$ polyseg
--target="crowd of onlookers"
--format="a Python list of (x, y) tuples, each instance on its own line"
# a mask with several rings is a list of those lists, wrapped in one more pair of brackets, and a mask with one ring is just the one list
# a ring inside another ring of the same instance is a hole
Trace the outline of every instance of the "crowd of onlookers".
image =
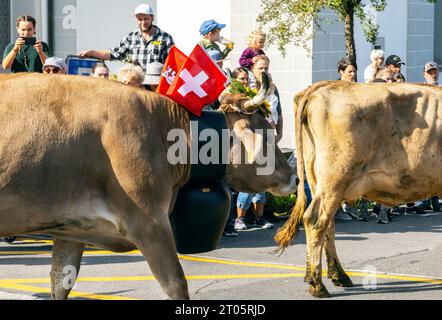
[[(370, 56), (371, 64), (366, 67), (364, 71), (364, 79), (366, 83), (406, 82), (405, 78), (401, 72), (401, 66), (405, 64), (398, 55), (390, 55), (385, 59), (384, 51), (377, 49), (372, 51)], [(373, 212), (377, 217), (377, 222), (383, 224), (389, 223), (393, 217), (405, 213), (413, 213), (421, 215), (425, 214), (425, 210), (432, 210), (439, 213), (441, 207), (438, 195), (434, 196), (429, 199), (425, 199), (414, 203), (408, 203), (405, 208), (398, 206), (391, 208), (381, 205), (374, 205)], [(336, 213), (336, 218), (342, 220), (350, 220), (353, 218), (363, 221), (368, 221), (369, 210), (368, 212), (369, 202), (361, 198), (358, 210), (345, 203)], [(338, 72), (340, 76), (340, 80), (352, 82), (356, 82), (357, 66), (350, 58), (346, 57), (338, 61)], [(439, 75), (439, 68), (437, 63), (432, 61), (425, 64), (422, 75), (425, 83), (432, 85), (439, 85), (438, 81)]]
[[(154, 91), (159, 83), (163, 66), (170, 50), (174, 43), (172, 36), (153, 24), (155, 14), (153, 8), (146, 4), (142, 4), (136, 7), (134, 14), (138, 27), (136, 31), (130, 33), (120, 41), (116, 47), (109, 50), (86, 50), (79, 53), (80, 57), (91, 57), (100, 60), (92, 68), (91, 76), (108, 80), (110, 76), (105, 60), (118, 60), (126, 62), (115, 79), (125, 84)], [(2, 66), (14, 72), (42, 72), (46, 74), (67, 74), (67, 65), (63, 59), (51, 56), (50, 48), (46, 43), (34, 40), (36, 21), (32, 16), (20, 16), (16, 22), (18, 38), (5, 49)], [(238, 66), (230, 74), (235, 84), (256, 92), (262, 85), (262, 72), (269, 72), (270, 60), (263, 50), (266, 42), (266, 34), (260, 31), (252, 31), (249, 36), (247, 43), (238, 61)], [(254, 221), (253, 225), (264, 229), (273, 228), (273, 224), (264, 217), (264, 210), (266, 202), (266, 193), (251, 194), (232, 192), (236, 200), (236, 206), (232, 206), (230, 216), (224, 232), (225, 236), (238, 236), (237, 230), (246, 230), (250, 225), (245, 222), (246, 213), (253, 204)], [(398, 55), (390, 55), (385, 59), (383, 50), (373, 50), (370, 56), (371, 64), (366, 67), (364, 73), (364, 81), (376, 83), (395, 82), (405, 82), (405, 78), (401, 73), (401, 66), (405, 64)], [(220, 35), (225, 25), (212, 20), (203, 21), (199, 30), (201, 37), (200, 44), (219, 67), (223, 69), (223, 62), (234, 48), (234, 43)], [(283, 124), (282, 111), (278, 89), (271, 79), (270, 92), (266, 100), (269, 111), (267, 121), (275, 130), (277, 142), (282, 138)], [(342, 208), (337, 211), (336, 218), (346, 220), (354, 218), (363, 221), (368, 221), (368, 209), (370, 205), (368, 201), (361, 199), (359, 209), (354, 208), (344, 203)], [(357, 77), (357, 65), (347, 56), (338, 61), (337, 69), (340, 80), (355, 82)], [(420, 213), (429, 208), (439, 212), (440, 206), (438, 197), (407, 205), (406, 211)], [(435, 62), (429, 62), (424, 66), (423, 77), (426, 83), (438, 85), (439, 68)], [(374, 209), (379, 223), (388, 223), (394, 214), (400, 211), (398, 207), (390, 208), (375, 205)], [(234, 89), (230, 85), (213, 104), (205, 106), (205, 110), (215, 110), (222, 104), (226, 93)]]

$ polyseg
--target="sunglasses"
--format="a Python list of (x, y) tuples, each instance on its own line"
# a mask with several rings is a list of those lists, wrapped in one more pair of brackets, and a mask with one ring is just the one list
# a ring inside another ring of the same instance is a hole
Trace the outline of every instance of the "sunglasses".
[(52, 74), (55, 73), (59, 73), (62, 71), (59, 68), (55, 67), (45, 67), (43, 71), (44, 71), (44, 73)]

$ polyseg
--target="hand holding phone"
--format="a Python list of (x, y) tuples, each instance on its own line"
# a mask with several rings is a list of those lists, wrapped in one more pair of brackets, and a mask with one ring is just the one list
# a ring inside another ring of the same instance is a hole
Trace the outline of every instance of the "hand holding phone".
[(16, 41), (13, 49), (16, 53), (23, 47), (25, 43), (24, 39), (19, 37)]
[(43, 52), (43, 48), (42, 43), (41, 41), (37, 41), (35, 45), (34, 46), (34, 47), (37, 52), (37, 53), (42, 54)]

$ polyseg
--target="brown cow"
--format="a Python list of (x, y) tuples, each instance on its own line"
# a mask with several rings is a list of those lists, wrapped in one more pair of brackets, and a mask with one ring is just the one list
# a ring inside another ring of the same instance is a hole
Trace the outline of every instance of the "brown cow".
[[(171, 130), (181, 128), (189, 135), (189, 113), (166, 97), (111, 81), (75, 76), (48, 76), (36, 74), (0, 76), (0, 237), (38, 233), (52, 235), (54, 240), (51, 276), (52, 288), (51, 298), (66, 299), (71, 289), (63, 286), (63, 267), (73, 265), (78, 273), (85, 243), (118, 252), (124, 252), (138, 248), (147, 260), (154, 275), (167, 295), (174, 299), (189, 299), (187, 284), (177, 255), (169, 218), (178, 190), (189, 180), (190, 164), (171, 165), (166, 153), (173, 143), (166, 138)], [(291, 193), (296, 189), (295, 176), (278, 148), (276, 151), (275, 172), (265, 176), (256, 176), (257, 164), (234, 163), (227, 165), (225, 179), (234, 189), (260, 193), (266, 189), (276, 193)], [(259, 114), (238, 113), (242, 106), (250, 110), (257, 101), (235, 98), (237, 105), (224, 105), (225, 115), (234, 134), (242, 141), (245, 135), (253, 140), (255, 136), (253, 130), (267, 127), (267, 121)]]
[[(357, 84), (339, 81), (317, 83), (295, 97), (297, 160), (299, 180), (298, 193), (299, 198), (290, 218), (275, 237), (280, 250), (284, 249), (296, 234), (298, 224), (303, 221), (307, 239), (307, 267), (305, 279), (310, 285), (309, 292), (316, 297), (328, 297), (329, 295), (321, 280), (321, 267), (322, 249), (324, 246), (328, 267), (328, 276), (336, 286), (352, 287), (352, 282), (341, 266), (335, 248), (335, 226), (334, 215), (342, 201), (354, 202), (361, 197), (391, 206), (401, 203), (405, 203), (435, 195), (442, 195), (442, 182), (440, 174), (442, 170), (442, 88), (428, 85), (410, 84)], [(306, 210), (306, 197), (303, 187), (305, 175), (312, 191), (312, 201)]]

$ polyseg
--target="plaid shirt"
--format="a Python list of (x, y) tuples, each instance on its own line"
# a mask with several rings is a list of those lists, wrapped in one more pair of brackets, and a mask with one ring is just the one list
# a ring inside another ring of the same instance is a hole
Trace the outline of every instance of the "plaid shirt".
[(172, 36), (165, 32), (162, 32), (156, 25), (156, 32), (148, 42), (142, 36), (140, 30), (132, 32), (122, 40), (120, 42), (118, 46), (110, 50), (111, 60), (120, 60), (129, 59), (133, 62), (138, 62), (146, 72), (146, 64), (154, 62), (159, 62), (164, 64), (170, 50), (174, 43)]

